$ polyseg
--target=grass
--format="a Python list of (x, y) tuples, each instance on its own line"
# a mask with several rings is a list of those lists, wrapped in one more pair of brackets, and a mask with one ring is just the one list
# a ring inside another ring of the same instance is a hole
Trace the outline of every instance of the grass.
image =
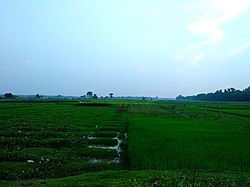
[[(60, 100), (42, 100), (38, 102), (34, 101), (17, 101), (0, 102), (0, 186), (137, 186), (250, 186), (250, 124), (249, 119), (250, 103), (190, 102), (156, 102), (99, 100), (83, 102)], [(119, 153), (114, 149), (108, 149), (104, 147), (114, 147), (119, 143), (117, 139), (122, 140), (120, 147), (123, 151)], [(120, 163), (112, 162), (120, 157)]]
[[(226, 170), (240, 172), (250, 172), (250, 140), (249, 131), (239, 128), (233, 127), (233, 122), (237, 121), (239, 126), (250, 125), (248, 120), (244, 118), (232, 116), (224, 114), (222, 118), (219, 117), (217, 112), (203, 111), (204, 114), (194, 106), (182, 107), (176, 110), (174, 114), (167, 110), (155, 114), (154, 108), (144, 105), (142, 109), (141, 107), (132, 110), (128, 133), (128, 152), (131, 165), (131, 169), (135, 170), (152, 169), (162, 170), (185, 169), (193, 169), (197, 168), (205, 170)], [(136, 114), (133, 110), (137, 110)]]
[(181, 170), (167, 171), (150, 170), (138, 171), (132, 171), (124, 170), (122, 171), (105, 171), (94, 173), (88, 173), (80, 175), (67, 177), (63, 178), (46, 180), (36, 180), (14, 181), (0, 181), (0, 186), (11, 187), (21, 187), (25, 186), (34, 187), (42, 187), (47, 186), (51, 187), (64, 186), (73, 186), (71, 187), (80, 186), (108, 186), (112, 187), (117, 186), (121, 187), (122, 186), (143, 186), (147, 187), (156, 186), (194, 186), (198, 187), (211, 186), (230, 187), (239, 186), (244, 186), (246, 187), (250, 185), (250, 179), (248, 174), (244, 173), (239, 174), (225, 171), (223, 172), (207, 171), (197, 170), (194, 174), (194, 171), (185, 171)]
[[(126, 124), (123, 115), (119, 110), (119, 105), (103, 105), (79, 106), (76, 102), (36, 103), (6, 103), (2, 102), (0, 106), (0, 126), (1, 130), (0, 137), (0, 143), (1, 147), (0, 154), (0, 165), (1, 169), (0, 174), (0, 179), (17, 180), (21, 179), (42, 178), (53, 178), (62, 177), (79, 174), (84, 172), (97, 171), (108, 169), (117, 169), (121, 167), (120, 164), (104, 163), (98, 163), (94, 164), (90, 162), (93, 159), (111, 160), (118, 156), (114, 150), (108, 150), (98, 149), (98, 146), (113, 146), (117, 145), (116, 137), (118, 132), (122, 134), (125, 129)], [(110, 132), (103, 132), (102, 129), (108, 129), (113, 130)], [(96, 150), (88, 146), (97, 146)]]

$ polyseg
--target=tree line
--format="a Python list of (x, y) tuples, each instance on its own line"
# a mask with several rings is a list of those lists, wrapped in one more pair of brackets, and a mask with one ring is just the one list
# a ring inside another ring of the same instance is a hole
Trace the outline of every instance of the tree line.
[[(80, 96), (80, 98), (87, 98), (98, 99), (98, 98), (97, 94), (93, 94), (93, 92), (89, 91), (85, 94), (87, 95)], [(113, 98), (114, 93), (113, 95), (113, 93), (109, 93), (109, 98), (108, 96), (104, 97), (103, 96), (99, 97), (102, 99)]]
[[(97, 99), (100, 97), (96, 96), (98, 95), (90, 91), (89, 91), (85, 94), (87, 95), (80, 96), (80, 98), (95, 99)], [(20, 97), (18, 96), (16, 96), (11, 93), (5, 93), (2, 98), (0, 94), (0, 99), (15, 99)], [(108, 95), (110, 96), (104, 96), (106, 97), (101, 96), (100, 99), (105, 99), (109, 98), (112, 99), (114, 94), (115, 93), (109, 93)], [(29, 98), (36, 98), (38, 99), (41, 98), (45, 97), (39, 94), (35, 94), (37, 95), (30, 95)], [(62, 98), (62, 95), (56, 95), (58, 96), (54, 96), (57, 98)]]
[(184, 96), (180, 95), (176, 97), (176, 100), (191, 101), (195, 100), (202, 101), (250, 101), (250, 85), (248, 88), (241, 90), (237, 90), (234, 88), (229, 88), (224, 90), (217, 90), (216, 92), (212, 93), (202, 93), (197, 95), (191, 96)]

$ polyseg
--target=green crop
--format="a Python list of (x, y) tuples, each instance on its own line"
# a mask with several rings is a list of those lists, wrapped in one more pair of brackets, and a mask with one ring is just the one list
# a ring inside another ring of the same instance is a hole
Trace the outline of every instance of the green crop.
[[(129, 143), (128, 148), (129, 159), (133, 170), (152, 169), (162, 170), (187, 169), (220, 170), (227, 170), (241, 172), (250, 172), (250, 143), (249, 128), (250, 124), (248, 118), (237, 116), (232, 116), (228, 114), (201, 109), (195, 106), (182, 106), (171, 110), (167, 108), (164, 111), (163, 107), (156, 110), (163, 110), (155, 115), (155, 109), (151, 106), (132, 106), (129, 123), (128, 136)], [(248, 126), (248, 130), (246, 132), (246, 126)]]
[(226, 186), (250, 186), (250, 103), (214, 102), (181, 102), (171, 101), (163, 102), (111, 100), (87, 100), (82, 102), (67, 100), (33, 100), (27, 101), (0, 101), (0, 186), (101, 186)]

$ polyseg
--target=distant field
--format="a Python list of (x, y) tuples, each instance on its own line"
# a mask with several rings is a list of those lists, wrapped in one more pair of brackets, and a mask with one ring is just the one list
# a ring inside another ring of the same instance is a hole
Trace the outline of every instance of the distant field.
[[(155, 185), (194, 186), (232, 186), (236, 185), (245, 186), (250, 185), (250, 103), (182, 102), (174, 102), (110, 101), (100, 100), (88, 102), (66, 101), (34, 102), (0, 102), (0, 168), (0, 185), (9, 186), (27, 185), (40, 186), (70, 184), (79, 186), (104, 184), (108, 186), (150, 186)], [(56, 179), (68, 176), (72, 178)], [(52, 180), (37, 180), (39, 179), (54, 179)]]
[(203, 102), (194, 102), (193, 105), (197, 106), (206, 110), (209, 110), (214, 111), (221, 112), (229, 114), (233, 114), (245, 117), (250, 117), (250, 105), (249, 103), (241, 102), (243, 103), (237, 102), (228, 102), (222, 103), (212, 102), (208, 103), (210, 102), (201, 103)]

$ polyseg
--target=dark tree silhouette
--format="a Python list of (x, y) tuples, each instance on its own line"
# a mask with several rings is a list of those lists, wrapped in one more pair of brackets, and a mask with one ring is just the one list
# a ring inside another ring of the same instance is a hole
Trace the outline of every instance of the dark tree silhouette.
[(208, 93), (206, 94), (204, 93), (192, 96), (188, 96), (184, 97), (185, 96), (180, 95), (176, 97), (176, 100), (187, 100), (185, 101), (191, 100), (210, 101), (250, 101), (250, 87), (249, 87), (245, 89), (241, 91), (242, 90), (237, 90), (234, 88), (229, 88), (224, 90), (224, 93), (222, 90), (218, 90), (214, 93)]
[(86, 95), (88, 98), (91, 98), (93, 94), (93, 92), (89, 91), (88, 91)]
[(14, 98), (14, 95), (11, 93), (5, 93), (4, 96), (6, 98)]
[(94, 99), (98, 99), (97, 94), (94, 94), (92, 98)]
[(112, 97), (113, 99), (113, 95), (115, 94), (111, 93), (109, 94), (111, 99)]

